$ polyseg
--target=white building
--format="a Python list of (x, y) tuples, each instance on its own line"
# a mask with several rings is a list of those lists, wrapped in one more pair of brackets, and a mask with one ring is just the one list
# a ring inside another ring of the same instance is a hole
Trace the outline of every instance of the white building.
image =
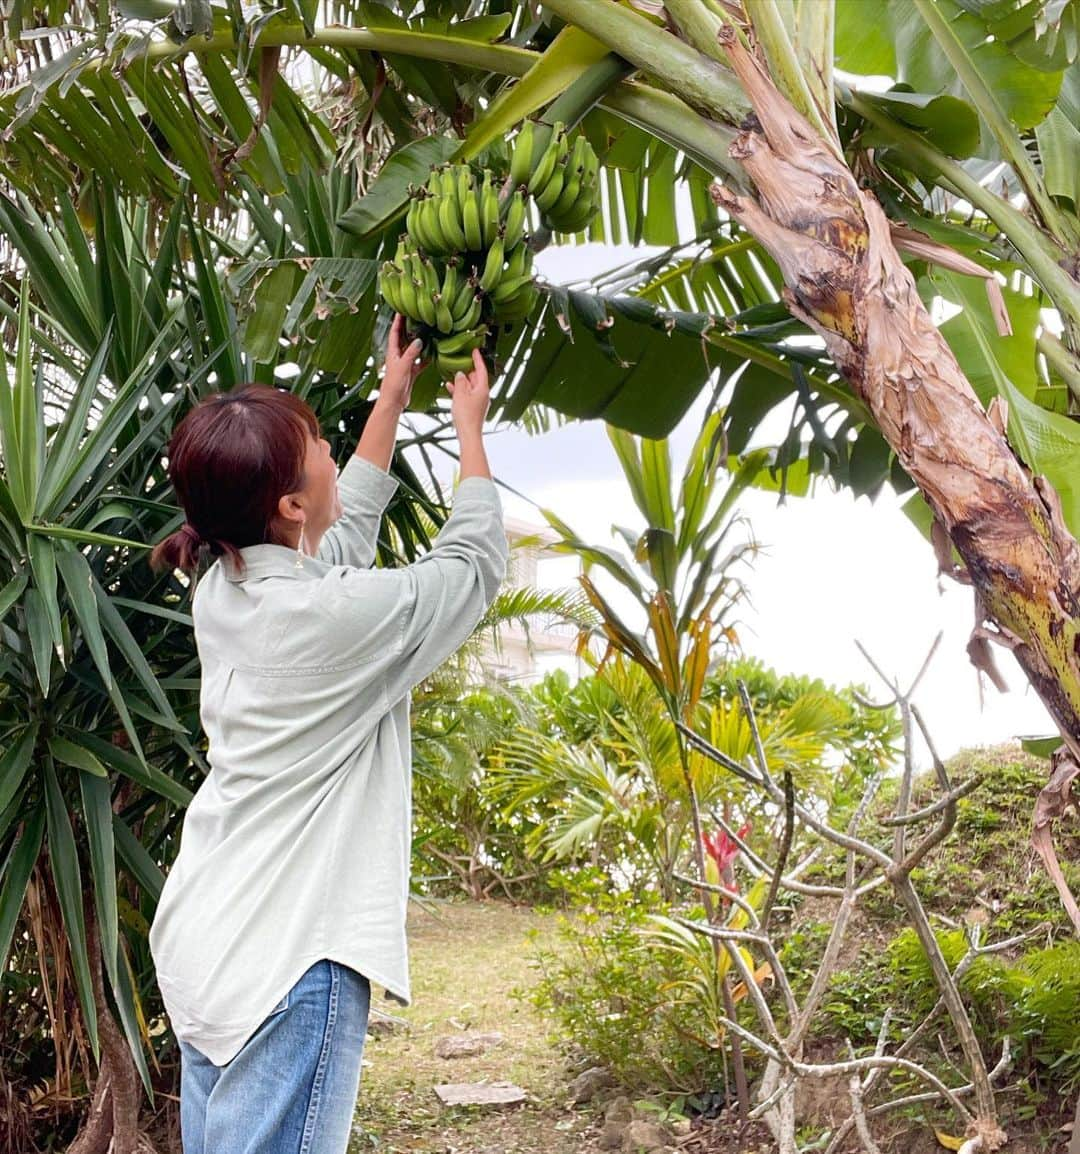
[[(530, 620), (527, 632), (518, 621), (500, 625), (498, 645), (486, 641), (482, 659), (486, 671), (503, 680), (521, 684), (532, 684), (542, 679), (545, 674), (556, 669), (565, 669), (573, 682), (588, 671), (586, 663), (576, 655), (578, 630), (576, 626), (550, 618), (539, 617)], [(576, 577), (581, 570), (580, 558), (556, 552), (550, 547), (560, 538), (548, 527), (506, 517), (504, 521), (510, 546), (510, 556), (504, 590), (513, 588), (562, 589), (576, 588)]]

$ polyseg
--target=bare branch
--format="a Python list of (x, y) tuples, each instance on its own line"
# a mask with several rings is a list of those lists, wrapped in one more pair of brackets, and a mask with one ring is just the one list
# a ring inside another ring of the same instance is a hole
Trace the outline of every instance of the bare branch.
[[(851, 1073), (848, 1082), (848, 1092), (852, 1107), (852, 1117), (864, 1154), (882, 1154), (869, 1129), (863, 1105), (863, 1087), (858, 1073)], [(882, 1033), (879, 1034), (878, 1044), (875, 1053), (875, 1057), (881, 1057), (883, 1048)], [(849, 1039), (847, 1046), (851, 1059), (855, 1058), (854, 1050)]]
[(763, 931), (767, 932), (773, 907), (775, 903), (793, 840), (795, 812), (795, 796), (792, 776), (789, 770), (784, 771), (785, 824), (776, 864), (762, 913), (761, 922)]
[(905, 815), (897, 815), (879, 819), (879, 824), (889, 827), (904, 824), (909, 825), (921, 822), (941, 811), (971, 793), (983, 783), (983, 777), (973, 777), (951, 791), (943, 797), (923, 808)]
[(907, 691), (902, 697), (910, 701), (928, 669), (936, 652), (939, 647), (943, 637), (943, 631), (939, 631), (935, 638), (919, 671), (911, 683)]
[(741, 894), (725, 886), (698, 880), (686, 875), (674, 871), (671, 876), (675, 880), (699, 890), (719, 895), (728, 899), (746, 913), (752, 925), (756, 928), (761, 924), (757, 913)]
[(938, 754), (928, 728), (917, 706), (913, 701), (910, 705), (912, 715), (915, 720), (930, 753), (935, 771), (941, 788), (948, 791), (952, 788), (943, 762)]
[(754, 708), (744, 681), (740, 679), (737, 684), (744, 714), (750, 726), (760, 772), (764, 781), (771, 792), (776, 792), (775, 782), (770, 772), (755, 714)]

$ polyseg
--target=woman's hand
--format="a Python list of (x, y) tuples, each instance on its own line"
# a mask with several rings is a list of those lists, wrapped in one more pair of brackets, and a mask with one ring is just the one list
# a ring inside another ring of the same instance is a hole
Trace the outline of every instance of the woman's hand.
[(410, 400), (412, 387), (417, 377), (426, 366), (426, 362), (418, 360), (423, 345), (419, 338), (402, 349), (405, 333), (405, 318), (400, 314), (396, 314), (388, 336), (384, 376), (379, 389), (379, 401), (394, 408), (399, 414), (404, 412)]
[(446, 386), (452, 398), (452, 418), (460, 440), (477, 437), (482, 433), (483, 423), (489, 407), (490, 397), (487, 367), (480, 350), (476, 348), (473, 352), (473, 370), (468, 374), (458, 372), (453, 381), (447, 381)]

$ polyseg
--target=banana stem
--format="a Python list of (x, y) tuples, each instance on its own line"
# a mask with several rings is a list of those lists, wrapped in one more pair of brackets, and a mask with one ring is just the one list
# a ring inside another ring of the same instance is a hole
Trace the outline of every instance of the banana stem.
[(747, 98), (730, 70), (629, 8), (603, 0), (543, 0), (543, 6), (602, 42), (641, 69), (657, 76), (666, 88), (678, 93), (686, 103), (696, 110), (734, 125), (739, 124), (750, 110)]
[(634, 71), (634, 66), (617, 54), (611, 53), (595, 63), (573, 82), (548, 108), (540, 118), (541, 122), (552, 126), (561, 121), (568, 130), (574, 128), (587, 113), (620, 81)]

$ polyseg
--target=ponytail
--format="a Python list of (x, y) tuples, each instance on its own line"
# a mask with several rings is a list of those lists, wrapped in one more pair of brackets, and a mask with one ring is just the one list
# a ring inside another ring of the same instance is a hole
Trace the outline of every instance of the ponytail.
[(150, 565), (155, 572), (179, 569), (189, 576), (195, 576), (202, 559), (204, 547), (217, 556), (225, 552), (230, 555), (239, 568), (243, 570), (243, 560), (239, 550), (229, 543), (205, 538), (191, 523), (185, 521), (182, 526), (153, 547), (150, 557)]

